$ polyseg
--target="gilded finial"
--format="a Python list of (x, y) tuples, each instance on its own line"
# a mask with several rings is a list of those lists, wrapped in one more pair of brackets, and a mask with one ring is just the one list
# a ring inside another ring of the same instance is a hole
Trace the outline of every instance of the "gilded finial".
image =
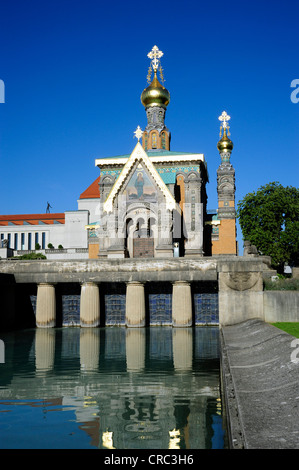
[[(232, 141), (227, 137), (230, 136), (228, 121), (230, 120), (230, 116), (225, 112), (227, 111), (223, 111), (221, 115), (218, 119), (221, 121), (220, 130), (220, 139), (217, 145), (217, 147), (221, 156), (222, 160), (222, 162), (229, 162), (231, 153), (233, 149), (233, 145)], [(223, 134), (222, 136), (222, 132), (223, 130)]]
[[(161, 107), (165, 109), (168, 105), (170, 101), (170, 96), (169, 91), (165, 88), (164, 83), (164, 75), (162, 67), (160, 63), (160, 58), (164, 55), (162, 51), (160, 51), (158, 47), (154, 46), (151, 51), (147, 54), (151, 61), (150, 66), (148, 70), (147, 79), (149, 86), (142, 91), (141, 97), (141, 101), (146, 109), (156, 107)], [(154, 76), (152, 79), (152, 74), (154, 71)], [(158, 72), (160, 76), (158, 79)]]
[(134, 133), (134, 136), (138, 139), (138, 143), (139, 142), (143, 134), (143, 132), (141, 128), (140, 127), (139, 125)]
[(153, 70), (155, 75), (156, 75), (158, 70), (159, 70), (161, 82), (164, 83), (164, 79), (163, 70), (161, 66), (160, 61), (161, 57), (165, 54), (156, 46), (154, 46), (150, 52), (146, 55), (151, 59), (151, 65), (149, 69), (147, 77), (148, 83), (150, 83), (151, 75), (151, 66)]
[(221, 139), (222, 135), (222, 129), (225, 134), (227, 128), (227, 133), (228, 137), (230, 135), (228, 121), (230, 120), (230, 116), (225, 112), (227, 111), (223, 111), (221, 115), (218, 119), (223, 123), (220, 126), (220, 134), (219, 136)]

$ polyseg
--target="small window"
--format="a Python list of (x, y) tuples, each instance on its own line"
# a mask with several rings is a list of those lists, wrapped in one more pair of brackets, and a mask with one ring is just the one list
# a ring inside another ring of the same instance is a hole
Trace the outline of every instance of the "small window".
[(25, 233), (21, 233), (21, 250), (25, 250)]
[(46, 233), (44, 232), (42, 232), (42, 249), (45, 249), (46, 241)]

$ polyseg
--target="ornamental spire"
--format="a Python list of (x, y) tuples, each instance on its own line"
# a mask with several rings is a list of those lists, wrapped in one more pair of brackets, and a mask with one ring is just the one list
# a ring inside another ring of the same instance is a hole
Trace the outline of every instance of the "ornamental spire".
[(151, 60), (151, 64), (148, 70), (147, 80), (149, 84), (151, 82), (151, 78), (152, 70), (153, 69), (155, 75), (156, 75), (158, 70), (159, 70), (160, 78), (163, 84), (164, 82), (164, 76), (162, 67), (160, 62), (160, 58), (165, 54), (163, 52), (159, 50), (159, 48), (155, 45), (152, 49), (147, 55)]
[(233, 149), (233, 142), (227, 137), (230, 136), (228, 121), (230, 120), (230, 116), (225, 112), (227, 111), (223, 111), (221, 115), (218, 119), (221, 121), (220, 130), (220, 139), (217, 145), (218, 150), (220, 154), (222, 162), (222, 164), (226, 163), (230, 163), (230, 156)]
[(143, 134), (143, 132), (141, 128), (140, 127), (139, 125), (134, 133), (134, 136), (138, 139), (138, 143), (139, 142)]
[(218, 119), (223, 123), (220, 126), (220, 134), (219, 136), (221, 139), (222, 135), (222, 129), (224, 133), (227, 128), (227, 133), (228, 137), (230, 135), (228, 122), (231, 118), (230, 117), (226, 112), (227, 111), (223, 111), (221, 115)]

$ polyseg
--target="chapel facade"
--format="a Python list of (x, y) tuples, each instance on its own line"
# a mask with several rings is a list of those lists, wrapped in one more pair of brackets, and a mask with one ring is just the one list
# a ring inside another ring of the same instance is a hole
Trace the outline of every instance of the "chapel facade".
[(163, 85), (164, 80), (160, 60), (163, 54), (155, 45), (148, 55), (151, 60), (148, 76), (149, 85), (141, 93), (141, 100), (146, 112), (147, 124), (143, 132), (138, 125), (135, 135), (138, 141), (132, 154), (108, 158), (96, 159), (96, 165), (100, 170), (100, 180), (99, 184), (100, 200), (98, 207), (98, 222), (88, 226), (89, 236), (90, 257), (105, 258), (150, 258), (189, 257), (194, 258), (216, 254), (237, 254), (234, 193), (235, 189), (234, 169), (230, 163), (230, 156), (233, 146), (227, 135), (229, 127), (227, 123), (229, 116), (224, 112), (220, 118), (223, 135), (217, 146), (222, 160), (218, 172), (218, 209), (213, 217), (207, 213), (207, 200), (206, 185), (208, 181), (207, 165), (203, 154), (178, 152), (170, 150), (171, 134), (165, 123), (166, 112), (170, 99), (170, 93)]

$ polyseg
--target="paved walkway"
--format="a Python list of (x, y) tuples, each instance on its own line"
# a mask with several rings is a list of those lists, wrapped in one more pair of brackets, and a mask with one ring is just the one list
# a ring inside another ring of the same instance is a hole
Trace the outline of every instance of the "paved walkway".
[(299, 449), (299, 340), (294, 341), (294, 337), (258, 319), (254, 319), (232, 326), (226, 326), (221, 329), (223, 382), (226, 390), (226, 405), (231, 437), (230, 444), (232, 448), (259, 449)]

